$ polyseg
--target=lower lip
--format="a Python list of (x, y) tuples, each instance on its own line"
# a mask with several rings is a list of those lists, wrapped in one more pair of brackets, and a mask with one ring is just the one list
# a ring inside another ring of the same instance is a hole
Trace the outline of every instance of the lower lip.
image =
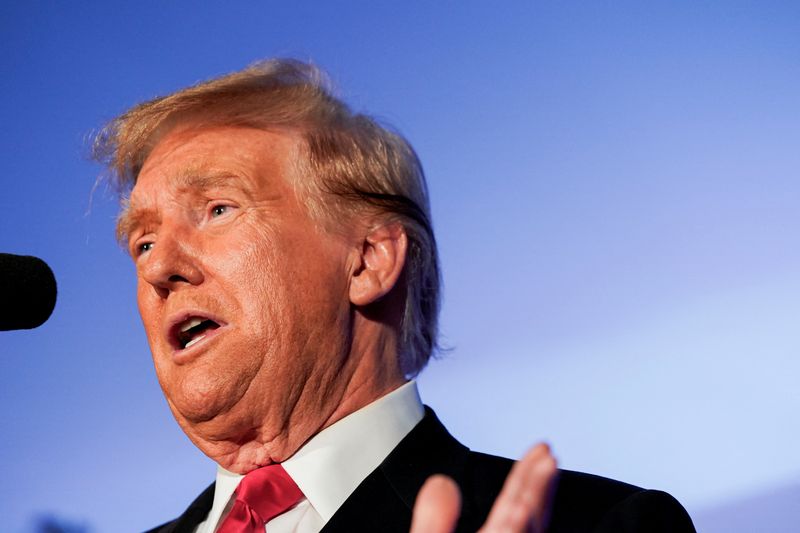
[(217, 338), (227, 326), (220, 325), (217, 329), (210, 329), (205, 332), (202, 338), (186, 348), (175, 350), (172, 353), (173, 362), (179, 365), (187, 363), (196, 358), (206, 349), (209, 347), (209, 343)]

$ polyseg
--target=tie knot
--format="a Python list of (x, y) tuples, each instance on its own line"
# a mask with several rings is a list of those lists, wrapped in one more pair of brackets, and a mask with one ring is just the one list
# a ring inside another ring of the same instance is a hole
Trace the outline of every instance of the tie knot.
[(294, 506), (302, 499), (303, 495), (299, 488), (280, 464), (274, 464), (252, 471), (244, 476), (236, 490), (236, 499), (242, 502), (256, 512), (265, 523)]

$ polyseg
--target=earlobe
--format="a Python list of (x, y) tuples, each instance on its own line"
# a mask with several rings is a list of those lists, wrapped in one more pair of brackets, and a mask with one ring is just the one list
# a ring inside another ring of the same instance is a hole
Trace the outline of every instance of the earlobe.
[(362, 242), (360, 254), (360, 266), (352, 275), (350, 287), (350, 301), (357, 306), (366, 306), (378, 300), (390, 292), (400, 277), (405, 263), (407, 248), (407, 237), (404, 227), (398, 222), (380, 226), (369, 231)]

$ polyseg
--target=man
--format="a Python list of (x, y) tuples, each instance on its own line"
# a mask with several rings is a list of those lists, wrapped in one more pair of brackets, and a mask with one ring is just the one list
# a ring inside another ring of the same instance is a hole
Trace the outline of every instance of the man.
[(351, 111), (328, 91), (319, 71), (306, 64), (275, 59), (138, 106), (112, 122), (97, 139), (97, 154), (109, 164), (126, 196), (117, 231), (137, 266), (139, 307), (161, 385), (174, 416), (192, 442), (219, 465), (217, 479), (180, 518), (154, 531), (268, 531), (430, 531), (541, 531), (551, 514), (550, 531), (694, 531), (684, 510), (670, 496), (583, 474), (561, 472), (557, 483), (555, 462), (546, 446), (540, 444), (512, 468), (512, 461), (471, 452), (454, 440), (419, 400), (413, 380), (435, 349), (439, 291), (439, 270), (425, 182), (416, 153), (402, 137)]

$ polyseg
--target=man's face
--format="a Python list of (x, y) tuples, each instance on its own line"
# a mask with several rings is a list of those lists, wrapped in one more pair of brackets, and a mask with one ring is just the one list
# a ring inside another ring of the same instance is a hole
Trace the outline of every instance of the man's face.
[(200, 449), (229, 469), (244, 472), (258, 466), (283, 459), (319, 429), (341, 401), (350, 373), (348, 357), (352, 316), (348, 294), (354, 247), (346, 235), (325, 233), (309, 216), (292, 183), (298, 179), (295, 161), (301, 154), (296, 136), (246, 128), (226, 127), (176, 128), (161, 139), (146, 160), (131, 195), (130, 207), (121, 222), (127, 233), (138, 276), (138, 303), (160, 383), (177, 421)]

